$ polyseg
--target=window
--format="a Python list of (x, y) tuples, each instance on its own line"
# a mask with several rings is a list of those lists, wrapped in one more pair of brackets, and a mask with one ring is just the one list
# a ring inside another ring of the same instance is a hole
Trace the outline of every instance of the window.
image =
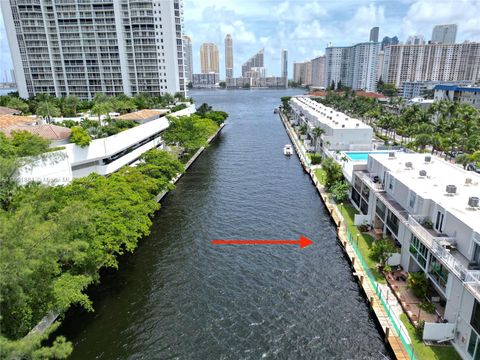
[(418, 262), (425, 270), (427, 260), (428, 252), (428, 250), (419, 239), (412, 234), (411, 237), (410, 247), (409, 250), (411, 254)]
[(394, 179), (390, 174), (389, 177), (389, 189), (392, 190), (393, 190), (394, 183)]
[(440, 232), (442, 232), (443, 228), (443, 226), (444, 214), (440, 211), (438, 211), (437, 214), (435, 226), (435, 229)]

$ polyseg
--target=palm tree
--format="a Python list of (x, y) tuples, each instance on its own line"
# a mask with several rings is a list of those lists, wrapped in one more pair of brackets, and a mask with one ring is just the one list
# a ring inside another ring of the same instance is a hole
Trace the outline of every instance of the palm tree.
[(317, 152), (317, 141), (320, 136), (325, 133), (325, 130), (323, 128), (317, 127), (312, 130), (312, 133), (314, 137), (315, 148), (315, 152)]
[(57, 117), (61, 115), (60, 109), (51, 101), (47, 100), (39, 103), (36, 110), (36, 115), (40, 116), (44, 119), (46, 119), (47, 123), (50, 123), (52, 117)]

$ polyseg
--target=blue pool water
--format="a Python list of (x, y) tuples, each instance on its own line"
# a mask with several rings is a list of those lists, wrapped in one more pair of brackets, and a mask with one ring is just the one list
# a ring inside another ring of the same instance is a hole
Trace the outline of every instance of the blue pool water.
[(387, 154), (388, 152), (375, 151), (372, 151), (368, 152), (345, 152), (345, 153), (350, 160), (353, 161), (367, 161), (368, 159), (368, 155), (371, 154)]

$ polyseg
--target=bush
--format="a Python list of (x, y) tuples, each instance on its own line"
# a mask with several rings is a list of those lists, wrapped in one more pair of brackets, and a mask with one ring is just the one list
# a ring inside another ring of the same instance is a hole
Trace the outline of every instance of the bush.
[(338, 203), (346, 201), (348, 198), (349, 184), (345, 181), (341, 180), (343, 181), (338, 181), (333, 184), (330, 189), (331, 194), (332, 193), (334, 200)]
[(322, 160), (322, 156), (318, 154), (313, 154), (310, 156), (311, 162), (311, 164), (314, 165), (321, 164)]
[(91, 138), (87, 131), (83, 128), (78, 126), (76, 126), (72, 128), (72, 129), (70, 141), (74, 143), (83, 148), (89, 145), (92, 139)]
[(171, 113), (176, 112), (184, 109), (187, 108), (187, 105), (186, 105), (182, 103), (182, 104), (177, 105), (171, 108)]
[(397, 251), (396, 247), (393, 242), (389, 239), (384, 238), (374, 242), (370, 250), (370, 255), (371, 259), (379, 263), (382, 268), (385, 266), (390, 256)]
[(425, 273), (421, 272), (416, 272), (414, 273), (410, 273), (408, 274), (407, 283), (407, 287), (412, 290), (412, 291), (416, 297), (420, 299), (424, 299), (426, 295), (427, 291), (428, 284), (427, 283), (427, 279)]
[(436, 310), (436, 306), (432, 303), (427, 301), (424, 301), (419, 304), (419, 306), (420, 308), (430, 314), (434, 314)]

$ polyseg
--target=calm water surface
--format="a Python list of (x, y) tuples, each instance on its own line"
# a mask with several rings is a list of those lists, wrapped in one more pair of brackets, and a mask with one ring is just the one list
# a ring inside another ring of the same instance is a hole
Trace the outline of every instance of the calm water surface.
[[(72, 359), (384, 359), (389, 357), (340, 248), (337, 244), (333, 226), (309, 178), (303, 171), (296, 157), (286, 158), (281, 151), (289, 141), (278, 116), (273, 114), (273, 108), (278, 105), (280, 96), (298, 93), (294, 90), (247, 90), (231, 91), (212, 91), (192, 91), (191, 95), (199, 105), (204, 101), (231, 114), (228, 123), (220, 136), (193, 166), (164, 201), (161, 209), (155, 217), (151, 235), (143, 240), (135, 254), (123, 258), (119, 271), (109, 272), (102, 277), (102, 283), (92, 291), (95, 313), (89, 314), (74, 311), (67, 318), (62, 331), (75, 345)], [(309, 236), (316, 244), (301, 250), (294, 246), (211, 246), (211, 239), (296, 239), (301, 234)]]

